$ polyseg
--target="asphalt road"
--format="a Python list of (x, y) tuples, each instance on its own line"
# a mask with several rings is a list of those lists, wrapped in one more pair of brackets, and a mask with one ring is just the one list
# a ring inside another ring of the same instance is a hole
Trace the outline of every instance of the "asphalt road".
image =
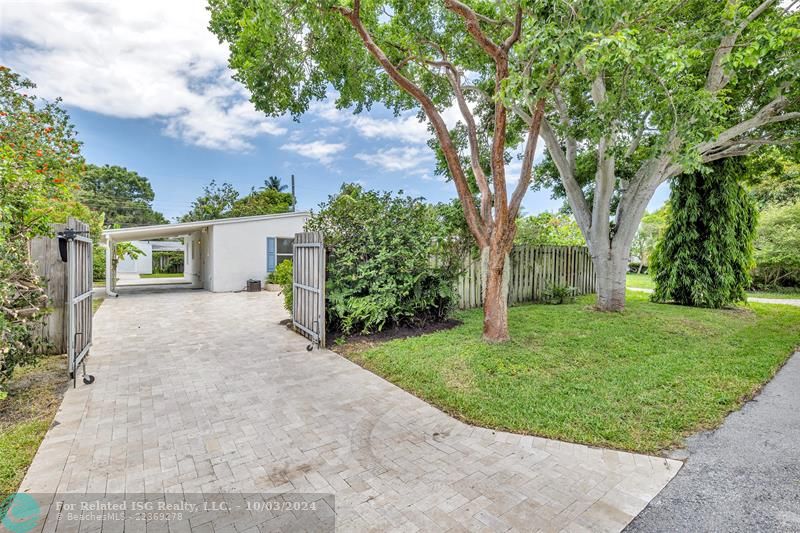
[(800, 351), (792, 357), (778, 374), (753, 401), (749, 402), (739, 411), (731, 414), (719, 429), (690, 437), (687, 441), (689, 457), (685, 465), (676, 476), (626, 528), (625, 532), (717, 532), (750, 531), (800, 532)]

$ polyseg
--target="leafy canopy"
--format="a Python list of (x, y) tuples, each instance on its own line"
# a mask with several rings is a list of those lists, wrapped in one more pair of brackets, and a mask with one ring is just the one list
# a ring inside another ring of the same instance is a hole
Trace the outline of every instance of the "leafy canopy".
[(120, 166), (103, 165), (105, 166), (88, 165), (81, 177), (81, 188), (78, 196), (83, 203), (92, 209), (104, 214), (105, 223), (112, 227), (124, 227), (144, 225), (164, 224), (168, 222), (162, 214), (154, 210), (152, 205), (155, 195), (149, 180), (136, 172)]
[(531, 245), (585, 246), (585, 240), (577, 224), (572, 216), (544, 212), (540, 214), (521, 218), (517, 220), (517, 231), (514, 244)]

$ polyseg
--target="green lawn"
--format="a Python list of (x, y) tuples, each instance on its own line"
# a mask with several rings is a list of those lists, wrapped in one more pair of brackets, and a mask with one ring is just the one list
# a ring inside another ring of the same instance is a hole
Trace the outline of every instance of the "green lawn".
[(678, 444), (685, 435), (714, 426), (771, 378), (800, 342), (800, 308), (758, 304), (735, 310), (709, 310), (650, 303), (646, 294), (630, 292), (625, 313), (602, 313), (591, 310), (592, 297), (583, 297), (573, 304), (513, 306), (509, 313), (512, 341), (497, 346), (480, 341), (482, 314), (478, 309), (458, 314), (464, 324), (451, 330), (374, 345), (348, 345), (342, 351), (356, 362), (460, 418), (483, 426), (589, 444), (651, 453)]
[(184, 277), (184, 273), (153, 273), (149, 274), (139, 274), (140, 278), (180, 278)]
[[(800, 289), (794, 289), (788, 288), (783, 292), (771, 291), (747, 291), (748, 298), (749, 297), (788, 299), (800, 299)], [(627, 276), (627, 287), (654, 289), (655, 285), (651, 277), (647, 274), (641, 274), (629, 273)]]
[(634, 287), (639, 288), (654, 289), (655, 285), (653, 281), (648, 274), (643, 274), (627, 273), (627, 287)]

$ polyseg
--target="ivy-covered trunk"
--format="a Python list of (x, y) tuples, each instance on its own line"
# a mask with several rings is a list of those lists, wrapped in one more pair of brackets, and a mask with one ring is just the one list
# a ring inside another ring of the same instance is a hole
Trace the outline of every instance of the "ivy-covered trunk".
[(509, 253), (503, 248), (493, 250), (486, 247), (482, 252), (482, 270), (484, 293), (484, 301), (483, 305), (484, 313), (483, 339), (490, 342), (504, 342), (510, 338), (508, 326), (508, 297), (509, 275)]

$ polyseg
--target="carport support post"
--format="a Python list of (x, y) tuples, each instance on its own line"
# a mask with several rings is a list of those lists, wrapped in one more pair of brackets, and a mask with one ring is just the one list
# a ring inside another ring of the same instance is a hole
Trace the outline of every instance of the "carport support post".
[(113, 297), (119, 296), (113, 291), (113, 248), (114, 244), (110, 237), (106, 237), (106, 296)]

